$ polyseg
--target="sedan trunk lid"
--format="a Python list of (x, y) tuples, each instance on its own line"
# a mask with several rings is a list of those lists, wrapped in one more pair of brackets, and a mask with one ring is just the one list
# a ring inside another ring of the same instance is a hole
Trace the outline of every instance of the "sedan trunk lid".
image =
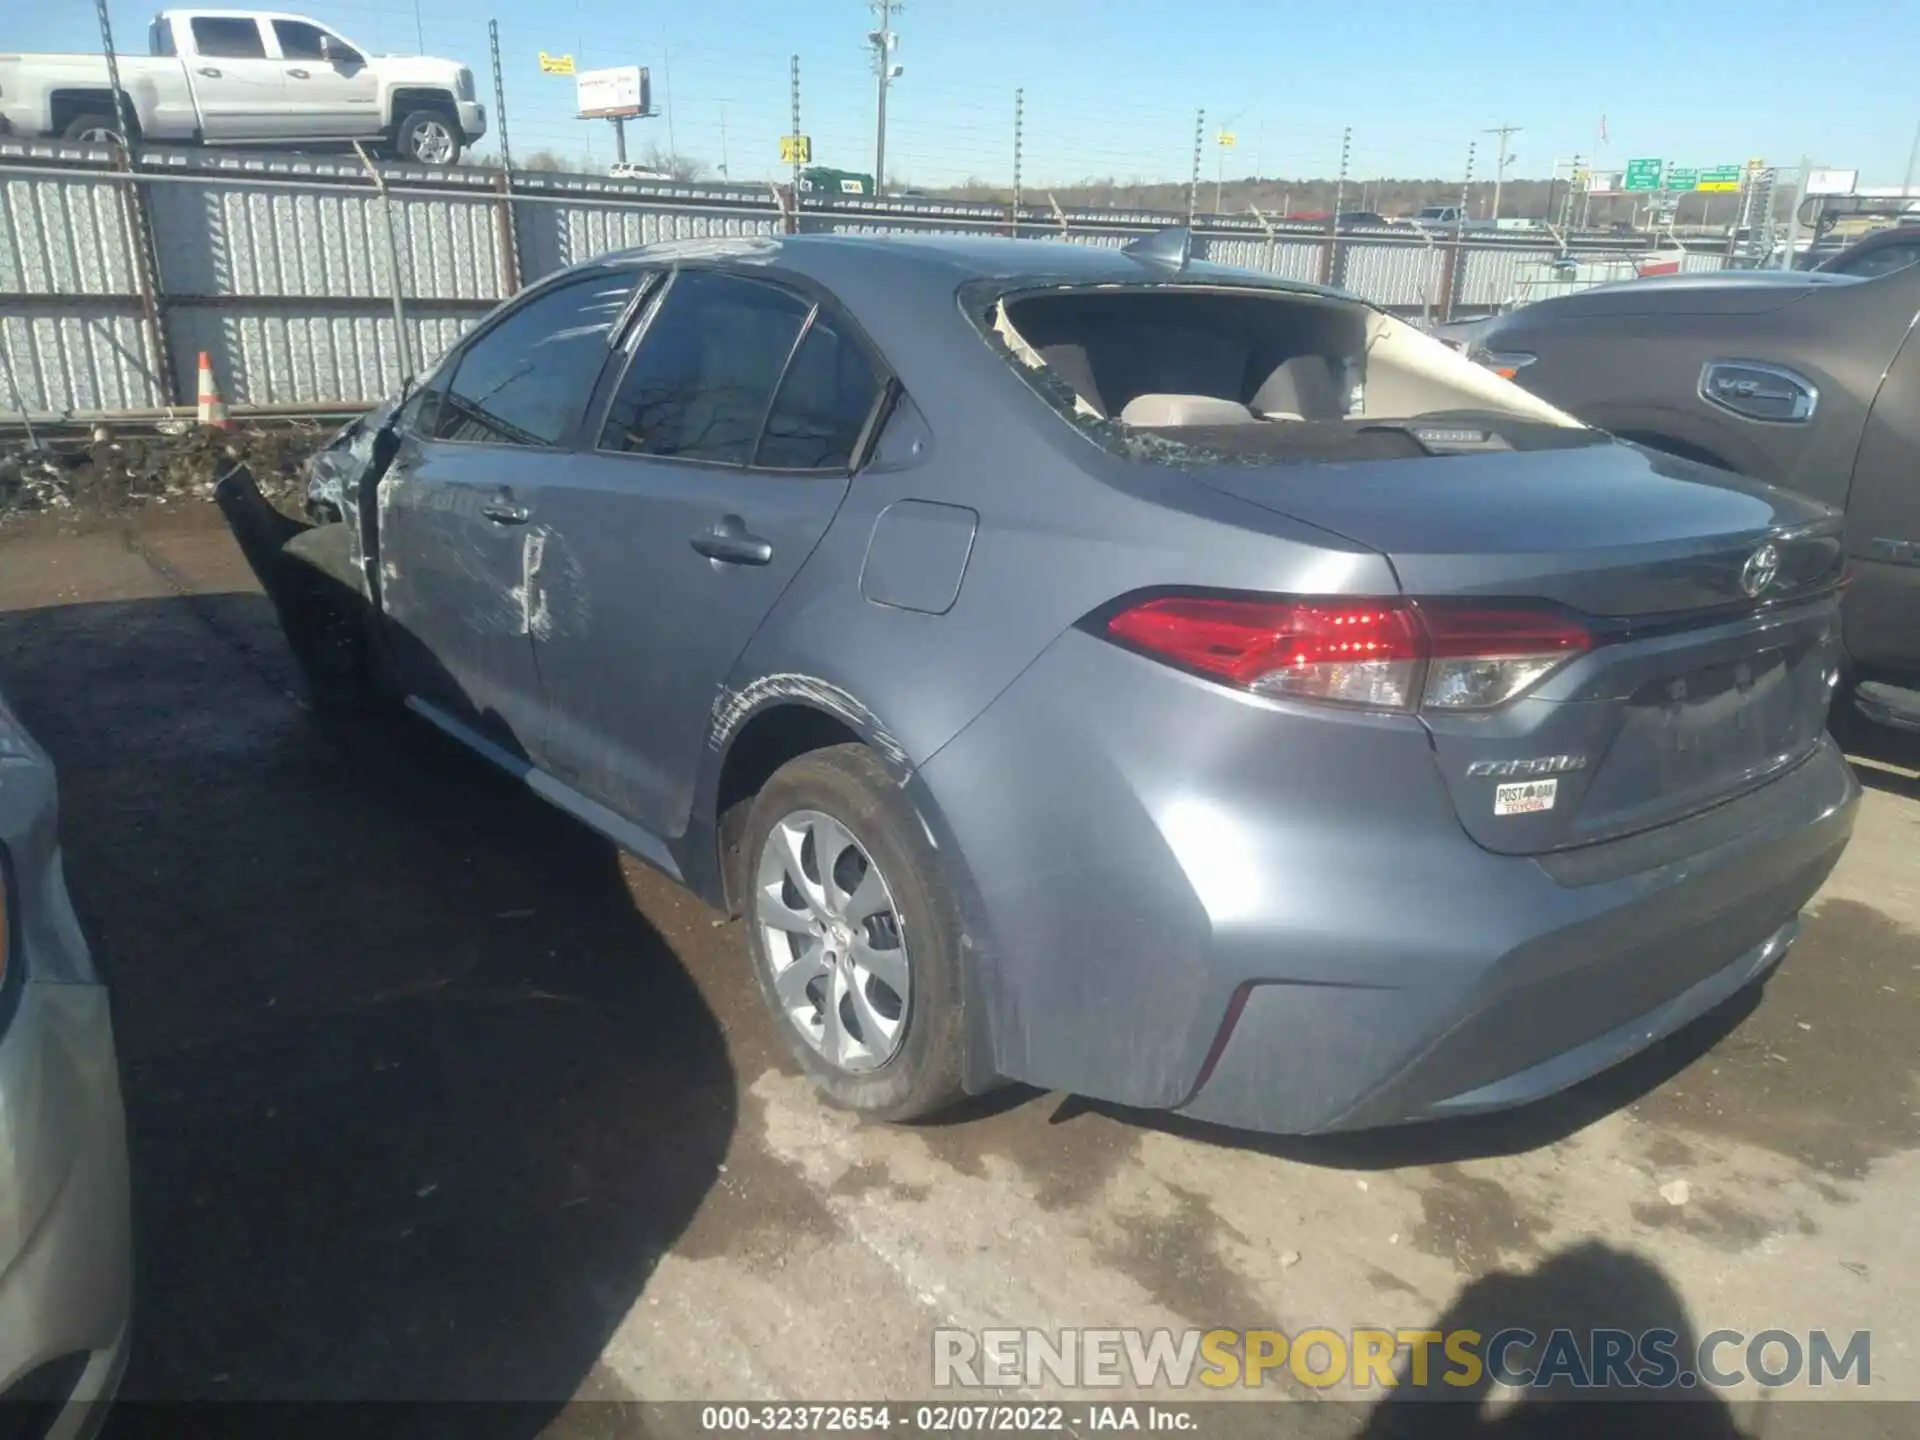
[(1840, 642), (1835, 589), (1842, 565), (1841, 517), (1823, 506), (1716, 470), (1617, 443), (1563, 449), (1356, 465), (1206, 465), (1190, 471), (1202, 483), (1377, 550), (1389, 559), (1406, 594), (1428, 601), (1518, 603), (1577, 613), (1593, 644), (1518, 699), (1487, 713), (1422, 710), (1437, 761), (1465, 828), (1488, 849), (1535, 854), (1647, 829), (1699, 811), (1763, 782), (1810, 755), (1823, 733)]

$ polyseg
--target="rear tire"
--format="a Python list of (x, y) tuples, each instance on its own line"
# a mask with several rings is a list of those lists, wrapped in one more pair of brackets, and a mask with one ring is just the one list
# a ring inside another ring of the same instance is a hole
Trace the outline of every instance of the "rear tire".
[(920, 820), (878, 758), (863, 745), (847, 744), (807, 753), (777, 770), (753, 801), (740, 851), (738, 885), (757, 979), (782, 1038), (814, 1084), (829, 1100), (867, 1116), (899, 1122), (927, 1117), (961, 1100), (967, 1021), (959, 912)]
[(436, 165), (451, 165), (457, 162), (464, 147), (464, 138), (457, 122), (447, 111), (423, 107), (406, 113), (395, 130), (394, 150), (398, 158), (403, 162)]
[(118, 118), (109, 112), (89, 111), (75, 116), (62, 131), (62, 138), (82, 143), (110, 145), (127, 148)]

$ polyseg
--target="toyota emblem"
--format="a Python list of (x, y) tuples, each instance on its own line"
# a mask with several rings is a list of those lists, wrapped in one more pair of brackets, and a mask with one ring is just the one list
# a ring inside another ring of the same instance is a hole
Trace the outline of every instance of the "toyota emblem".
[(1777, 546), (1769, 542), (1755, 550), (1745, 563), (1740, 578), (1741, 588), (1748, 597), (1757, 598), (1771, 586), (1779, 570), (1780, 556)]

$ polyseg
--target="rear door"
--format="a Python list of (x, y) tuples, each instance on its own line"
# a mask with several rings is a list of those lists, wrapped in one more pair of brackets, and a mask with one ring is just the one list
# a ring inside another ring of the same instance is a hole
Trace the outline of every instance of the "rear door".
[(824, 533), (847, 491), (851, 466), (883, 392), (880, 368), (840, 317), (783, 285), (717, 270), (682, 269), (648, 302), (591, 443), (570, 459), (541, 496), (542, 520), (553, 536), (543, 572), (567, 588), (549, 600), (550, 623), (538, 633), (538, 658), (552, 708), (539, 756), (553, 774), (659, 836), (675, 836), (684, 828), (717, 697), (734, 662)]
[(461, 349), (402, 421), (404, 439), (379, 486), (379, 539), (382, 604), (403, 688), (521, 755), (534, 751), (544, 707), (532, 637), (546, 624), (544, 576), (556, 561), (540, 514), (542, 490), (560, 468), (608, 354), (610, 337), (634, 286), (630, 271), (602, 271), (560, 282), (522, 301)]
[(269, 22), (285, 81), (285, 100), (291, 133), (306, 137), (372, 136), (382, 129), (378, 80), (364, 56), (342, 39), (306, 20), (277, 18)]
[(204, 136), (209, 140), (258, 140), (288, 138), (298, 133), (287, 107), (286, 81), (280, 60), (270, 58), (262, 20), (247, 15), (199, 14), (188, 21), (195, 53), (185, 61), (199, 109)]

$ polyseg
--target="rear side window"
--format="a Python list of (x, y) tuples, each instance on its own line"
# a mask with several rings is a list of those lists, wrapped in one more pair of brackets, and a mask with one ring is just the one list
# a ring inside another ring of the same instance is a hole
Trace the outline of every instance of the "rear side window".
[(648, 324), (610, 405), (599, 443), (606, 450), (746, 465), (751, 461), (776, 389), (812, 305), (775, 285), (726, 274), (698, 270), (679, 273)]
[(853, 452), (880, 395), (881, 381), (861, 347), (843, 336), (824, 311), (815, 316), (781, 382), (754, 460), (756, 465), (774, 468), (845, 470), (851, 467)]
[(527, 302), (483, 334), (461, 356), (440, 404), (436, 428), (438, 439), (547, 448), (563, 443), (584, 408), (607, 359), (610, 335), (636, 283), (632, 274), (601, 274), (564, 284)]
[(202, 56), (225, 58), (265, 58), (266, 52), (258, 23), (249, 17), (195, 17), (191, 22), (196, 51)]

